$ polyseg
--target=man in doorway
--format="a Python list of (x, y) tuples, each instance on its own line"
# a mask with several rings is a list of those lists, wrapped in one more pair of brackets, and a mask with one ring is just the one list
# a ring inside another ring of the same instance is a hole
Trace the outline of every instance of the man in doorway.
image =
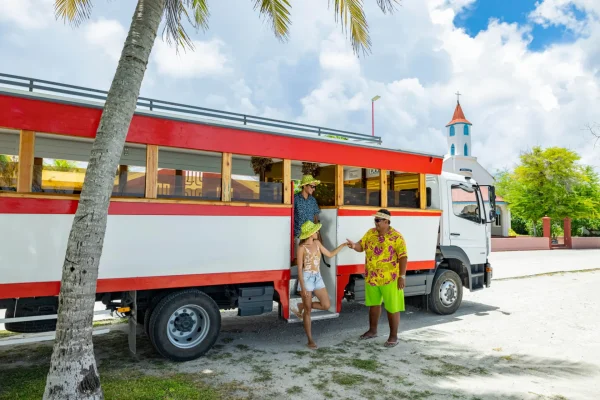
[(310, 175), (304, 175), (300, 183), (301, 191), (294, 196), (294, 229), (295, 255), (297, 252), (301, 227), (306, 221), (310, 221), (314, 223), (319, 223), (319, 214), (321, 212), (316, 200), (313, 195), (317, 185), (321, 182)]
[(347, 239), (348, 247), (358, 252), (365, 252), (366, 259), (365, 266), (365, 303), (369, 308), (369, 330), (359, 337), (362, 339), (369, 339), (377, 337), (378, 321), (381, 314), (382, 301), (387, 312), (390, 330), (389, 338), (385, 343), (385, 347), (395, 347), (398, 343), (398, 329), (400, 321), (400, 312), (405, 310), (404, 291), (406, 279), (407, 257), (407, 251), (404, 238), (398, 231), (391, 227), (391, 213), (385, 209), (381, 209), (374, 216), (375, 227), (366, 232), (360, 241), (355, 243)]

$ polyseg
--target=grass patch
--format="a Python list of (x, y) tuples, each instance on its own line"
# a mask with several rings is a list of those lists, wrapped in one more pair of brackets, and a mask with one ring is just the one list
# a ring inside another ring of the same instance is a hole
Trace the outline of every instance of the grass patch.
[(293, 370), (293, 373), (299, 375), (303, 375), (308, 374), (313, 370), (309, 367), (298, 367)]
[(332, 373), (332, 380), (336, 383), (343, 386), (352, 386), (360, 384), (365, 381), (365, 377), (359, 374), (343, 373), (336, 371)]
[(474, 368), (470, 369), (461, 365), (449, 363), (445, 361), (438, 360), (441, 364), (441, 368), (436, 369), (428, 368), (422, 369), (421, 371), (424, 375), (432, 377), (452, 376), (461, 375), (466, 376), (474, 374), (477, 375), (488, 375), (489, 373), (485, 368), (479, 367)]
[(299, 350), (295, 350), (297, 351), (289, 351), (289, 353), (293, 354), (299, 357), (301, 357), (305, 356), (309, 354), (309, 351)]
[(0, 339), (4, 338), (18, 335), (18, 333), (6, 331), (7, 330), (0, 330)]
[(255, 382), (266, 382), (272, 380), (273, 378), (272, 372), (262, 366), (258, 365), (255, 365), (252, 367), (253, 371), (256, 375), (254, 379)]
[(20, 345), (0, 350), (0, 364), (5, 368), (8, 364), (20, 362), (35, 364), (49, 362), (53, 349), (52, 345), (42, 344), (35, 344), (31, 345)]
[(233, 358), (232, 354), (228, 352), (223, 352), (225, 353), (215, 353), (208, 356), (209, 359), (212, 360), (220, 360), (229, 359)]
[[(192, 374), (165, 374), (158, 376), (147, 375), (137, 372), (131, 372), (127, 375), (107, 372), (99, 373), (103, 390), (106, 399), (132, 400), (171, 399), (169, 400), (190, 399), (216, 400), (233, 398), (227, 388), (214, 388), (199, 380)], [(10, 369), (4, 369), (0, 375), (2, 382), (2, 389), (0, 389), (0, 400), (39, 400), (43, 394), (49, 365)]]
[(318, 390), (322, 392), (326, 390), (328, 387), (329, 381), (323, 378), (320, 378), (315, 384), (314, 382), (314, 387)]
[(112, 319), (108, 319), (96, 321), (93, 322), (93, 327), (97, 327), (113, 325), (122, 324), (128, 323), (128, 318), (110, 318)]
[(237, 347), (236, 348), (240, 350), (241, 351), (249, 351), (250, 349), (250, 347), (244, 344), (239, 344), (235, 346)]
[(222, 339), (221, 338), (221, 342), (225, 344), (228, 344), (233, 342), (235, 340), (232, 338), (226, 337)]
[(499, 357), (503, 360), (508, 361), (510, 361), (508, 362), (513, 361), (513, 356), (512, 355), (508, 355), (506, 356)]
[(292, 386), (286, 390), (286, 393), (291, 394), (298, 394), (302, 393), (303, 390), (302, 387), (298, 386)]
[(407, 398), (413, 400), (420, 400), (428, 398), (434, 395), (435, 394), (428, 390), (422, 391), (412, 390), (408, 392), (404, 392), (397, 390), (395, 390), (391, 393), (397, 398), (402, 398), (400, 399)]
[(359, 369), (373, 372), (377, 371), (380, 366), (380, 364), (377, 360), (359, 359), (353, 359), (350, 364), (355, 368)]

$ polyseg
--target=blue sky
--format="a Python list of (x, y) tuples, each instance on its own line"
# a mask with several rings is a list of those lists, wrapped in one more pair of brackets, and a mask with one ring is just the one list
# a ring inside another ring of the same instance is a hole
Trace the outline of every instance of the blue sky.
[[(454, 24), (460, 28), (464, 28), (469, 35), (476, 36), (479, 32), (487, 29), (489, 21), (492, 18), (509, 23), (516, 23), (520, 25), (530, 24), (530, 20), (529, 16), (536, 8), (536, 3), (539, 0), (478, 0), (458, 13), (454, 20)], [(539, 24), (532, 24), (532, 30), (531, 32), (532, 40), (528, 47), (529, 49), (538, 51), (557, 43), (567, 43), (574, 42), (580, 35), (563, 25), (557, 25), (543, 26)], [(581, 21), (585, 19), (587, 15), (585, 11), (581, 9), (575, 4), (570, 4), (567, 9), (573, 13), (577, 20)]]
[[(282, 43), (275, 39), (268, 24), (255, 13), (251, 0), (238, 0), (234, 9), (223, 1), (210, 1), (210, 29), (206, 33), (190, 31), (197, 51), (178, 55), (159, 38), (155, 43), (142, 86), (142, 96), (364, 133), (371, 133), (371, 97), (381, 95), (375, 106), (376, 134), (383, 136), (385, 146), (442, 155), (448, 152), (446, 123), (450, 120), (456, 103), (455, 91), (460, 90), (464, 114), (473, 123), (471, 153), (491, 172), (514, 165), (520, 153), (534, 146), (564, 146), (579, 152), (584, 162), (600, 167), (599, 152), (585, 126), (600, 120), (600, 1), (592, 0), (404, 0), (394, 15), (382, 14), (374, 1), (364, 2), (373, 46), (370, 56), (357, 58), (324, 0), (292, 1), (292, 24), (289, 42)], [(27, 76), (107, 90), (110, 85), (135, 4), (135, 0), (95, 0), (91, 18), (76, 29), (65, 25), (53, 17), (53, 0), (2, 0), (3, 11), (0, 15), (0, 72)]]

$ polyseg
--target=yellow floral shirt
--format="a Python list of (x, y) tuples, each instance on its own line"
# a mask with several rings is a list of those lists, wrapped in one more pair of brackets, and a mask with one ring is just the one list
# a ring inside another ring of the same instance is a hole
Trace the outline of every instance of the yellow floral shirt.
[(360, 242), (366, 254), (365, 275), (365, 279), (366, 283), (372, 286), (382, 286), (390, 283), (396, 280), (399, 275), (399, 259), (403, 257), (407, 257), (406, 243), (402, 235), (397, 231), (390, 227), (389, 233), (381, 237), (375, 228), (370, 229), (363, 237)]

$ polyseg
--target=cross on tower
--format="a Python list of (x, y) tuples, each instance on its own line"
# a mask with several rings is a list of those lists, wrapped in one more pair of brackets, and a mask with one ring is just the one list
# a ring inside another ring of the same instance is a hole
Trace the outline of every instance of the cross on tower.
[(457, 103), (459, 103), (459, 96), (461, 95), (459, 91), (458, 90), (455, 94), (457, 95)]

